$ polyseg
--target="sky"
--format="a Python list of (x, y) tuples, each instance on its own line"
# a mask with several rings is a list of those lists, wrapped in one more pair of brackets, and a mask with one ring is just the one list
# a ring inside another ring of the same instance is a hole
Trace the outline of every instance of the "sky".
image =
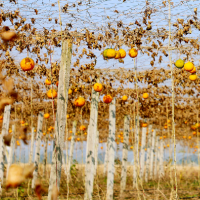
[[(195, 155), (197, 159), (197, 151), (194, 155), (193, 153), (194, 149), (188, 148), (188, 146), (183, 144), (181, 141), (177, 141), (176, 148), (177, 158), (177, 162), (179, 166), (182, 162), (182, 159), (186, 158), (190, 163), (190, 159), (195, 159)], [(28, 145), (24, 145), (23, 141), (20, 141), (21, 146), (17, 146), (15, 150), (16, 157), (16, 161), (19, 161), (20, 149), (21, 147), (21, 162), (28, 162), (29, 158), (30, 146), (30, 142)], [(82, 161), (82, 143), (80, 142), (75, 142), (75, 144), (73, 154), (73, 159), (78, 161), (80, 164)], [(98, 149), (99, 160), (104, 160), (106, 148), (106, 143), (100, 143)], [(122, 160), (122, 151), (123, 145), (121, 142), (117, 147), (116, 145), (115, 158), (120, 158), (118, 159)], [(49, 140), (47, 148), (48, 156), (48, 161), (50, 162), (51, 155), (53, 148), (53, 142)], [(134, 157), (133, 152), (134, 151), (130, 149), (130, 145), (129, 147), (128, 156), (128, 161), (129, 163), (133, 163)], [(41, 143), (40, 153), (41, 157), (40, 161), (42, 162), (42, 161), (44, 157), (45, 144), (43, 140)], [(169, 148), (164, 149), (164, 159), (166, 162), (169, 161)], [(85, 163), (86, 155), (86, 141), (84, 141), (83, 144), (83, 159)], [(173, 141), (165, 140), (164, 143), (165, 147), (169, 143), (172, 148), (172, 155), (174, 154), (173, 149)], [(68, 141), (68, 156), (70, 153), (70, 147), (71, 143), (72, 142)], [(33, 158), (33, 163), (34, 161), (35, 153), (35, 149), (36, 143), (34, 143)], [(11, 147), (7, 147), (8, 153)], [(66, 156), (66, 152), (64, 149), (64, 153)], [(103, 149), (100, 148), (103, 147)], [(145, 156), (147, 156), (146, 153)], [(41, 146), (44, 145), (43, 147)]]

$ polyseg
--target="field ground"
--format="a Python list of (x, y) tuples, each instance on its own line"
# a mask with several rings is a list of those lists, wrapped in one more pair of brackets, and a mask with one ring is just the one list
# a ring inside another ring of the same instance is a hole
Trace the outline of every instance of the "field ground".
[[(170, 195), (172, 186), (170, 179), (169, 169), (165, 168), (166, 175), (162, 178), (150, 181), (146, 184), (144, 181), (143, 186), (140, 181), (138, 190), (132, 187), (133, 179), (133, 167), (129, 165), (127, 175), (127, 184), (126, 189), (124, 192), (123, 199), (140, 199), (149, 199), (165, 200), (170, 199)], [(193, 200), (200, 199), (200, 179), (198, 182), (198, 167), (187, 167), (177, 166), (178, 192), (179, 199), (191, 199)], [(84, 193), (84, 169), (83, 165), (73, 165), (71, 171), (72, 176), (69, 185), (69, 200), (76, 199), (76, 200), (83, 199)], [(16, 199), (21, 200), (29, 199), (33, 200), (38, 199), (33, 191), (33, 194), (30, 189), (28, 190), (28, 182), (31, 186), (31, 182), (28, 180), (17, 189), (10, 189), (6, 192), (3, 188), (3, 195), (1, 199), (8, 200), (12, 200)], [(103, 165), (98, 165), (97, 175), (94, 182), (94, 199), (101, 200), (105, 199), (106, 192), (107, 180), (103, 173)], [(121, 166), (116, 164), (115, 168), (114, 195), (114, 199), (122, 199), (119, 196), (120, 188), (120, 184)], [(46, 191), (42, 195), (42, 200), (47, 199), (48, 189), (48, 183), (50, 172), (50, 166), (47, 167), (46, 177), (42, 176), (43, 167), (44, 166), (40, 165), (40, 176), (41, 182)], [(67, 199), (67, 179), (63, 169), (62, 175), (59, 199)]]

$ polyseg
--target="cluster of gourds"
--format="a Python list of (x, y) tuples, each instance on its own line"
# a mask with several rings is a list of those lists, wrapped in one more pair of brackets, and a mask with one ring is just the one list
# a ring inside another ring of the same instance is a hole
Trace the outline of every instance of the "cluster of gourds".
[[(85, 125), (81, 125), (79, 128), (80, 131), (85, 131), (86, 130), (86, 126)], [(72, 137), (71, 135), (68, 139), (68, 141), (71, 141)], [(74, 134), (76, 135), (76, 136), (81, 134), (79, 132)], [(75, 139), (78, 141), (80, 141), (80, 138)], [(72, 133), (72, 130), (70, 130), (69, 133)], [(87, 135), (87, 132), (85, 132), (84, 135)]]
[[(117, 59), (126, 57), (126, 51), (123, 49), (121, 49), (117, 51), (111, 48), (107, 48), (109, 49), (105, 49), (103, 53), (104, 58), (115, 58)], [(35, 65), (35, 64), (32, 58), (27, 57), (23, 59), (22, 60), (20, 64), (20, 65), (23, 71), (29, 71), (33, 69)], [(85, 104), (85, 100), (84, 98), (80, 96), (74, 102), (75, 106), (80, 107), (84, 106)], [(47, 97), (50, 99), (56, 98), (57, 96), (57, 92), (55, 89), (51, 89), (47, 91)], [(133, 48), (129, 50), (129, 56), (133, 58), (137, 57), (138, 53), (139, 52), (135, 49)], [(112, 102), (112, 96), (108, 94), (103, 97), (103, 102), (108, 104)], [(100, 83), (96, 83), (93, 87), (96, 92), (101, 92), (103, 88), (102, 84)], [(125, 94), (122, 98), (123, 102), (127, 101), (128, 98)], [(47, 79), (45, 81), (46, 86), (47, 85), (51, 85), (51, 81)], [(148, 94), (146, 92), (144, 95), (143, 93), (143, 98), (148, 98)], [(70, 88), (68, 92), (69, 95), (72, 94), (72, 90)], [(50, 117), (47, 115), (43, 116), (47, 119)], [(57, 80), (56, 85), (58, 87), (59, 82)]]
[(200, 128), (200, 124), (199, 123), (195, 123), (197, 124), (191, 126), (192, 131), (193, 130), (197, 130), (196, 129)]
[[(127, 57), (126, 56), (126, 51), (123, 49), (121, 49), (117, 51), (116, 50), (111, 48), (108, 48), (103, 51), (103, 56), (105, 59), (109, 59), (113, 58), (118, 59)], [(137, 57), (138, 53), (139, 52), (135, 49), (133, 48), (129, 50), (129, 55), (132, 59), (133, 58)]]
[[(20, 63), (21, 69), (24, 71), (31, 71), (34, 67), (35, 65), (34, 60), (28, 57), (27, 57), (23, 59), (22, 59)], [(57, 91), (54, 89), (50, 89), (47, 93), (48, 98), (53, 99), (51, 98), (56, 98), (57, 96)], [(47, 79), (45, 81), (46, 86), (47, 85), (51, 85), (51, 81)], [(58, 80), (56, 83), (56, 86), (58, 86)]]
[(184, 67), (184, 70), (190, 72), (191, 74), (189, 77), (189, 78), (191, 81), (195, 81), (197, 78), (196, 72), (196, 68), (192, 62), (190, 62), (184, 63), (184, 61), (180, 59), (179, 59), (175, 62), (175, 66), (180, 69)]
[(87, 128), (83, 125), (81, 125), (79, 129), (81, 130), (79, 131), (85, 131), (86, 129)]

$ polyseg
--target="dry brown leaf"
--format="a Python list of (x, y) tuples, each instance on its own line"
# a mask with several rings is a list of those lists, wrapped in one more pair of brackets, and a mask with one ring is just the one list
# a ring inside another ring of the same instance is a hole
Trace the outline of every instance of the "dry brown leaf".
[(5, 97), (1, 99), (0, 100), (0, 110), (3, 110), (6, 105), (9, 105), (13, 103), (13, 99), (11, 98)]
[(18, 97), (18, 92), (14, 91), (12, 91), (8, 94), (14, 99), (18, 99), (19, 95)]
[(16, 33), (12, 31), (4, 31), (6, 32), (2, 32), (0, 36), (1, 36), (2, 40), (7, 41), (9, 41), (15, 38), (16, 38)]
[(42, 199), (42, 193), (47, 191), (46, 190), (43, 186), (42, 186), (40, 181), (38, 180), (36, 180), (35, 183), (35, 191), (36, 195), (38, 198), (40, 200)]
[(4, 135), (3, 140), (4, 138), (4, 144), (8, 146), (10, 146), (11, 138), (12, 140), (12, 134), (6, 134), (8, 135)]
[(28, 128), (24, 126), (20, 128), (20, 134), (22, 141), (23, 139), (24, 144), (28, 145), (26, 144), (28, 144), (27, 138), (27, 134)]

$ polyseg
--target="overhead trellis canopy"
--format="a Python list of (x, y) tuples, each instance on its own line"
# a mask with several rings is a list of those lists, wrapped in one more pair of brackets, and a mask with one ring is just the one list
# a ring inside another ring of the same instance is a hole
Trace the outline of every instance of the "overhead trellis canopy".
[[(19, 186), (24, 180), (33, 176), (32, 189), (43, 188), (38, 183), (39, 174), (40, 147), (45, 142), (44, 175), (47, 165), (47, 152), (48, 142), (53, 140), (52, 161), (49, 182), (48, 199), (57, 199), (61, 181), (61, 173), (63, 168), (67, 178), (67, 200), (69, 196), (69, 183), (77, 183), (73, 179), (73, 160), (74, 146), (80, 146), (82, 151), (82, 165), (86, 148), (86, 157), (85, 174), (81, 173), (81, 178), (74, 177), (85, 187), (84, 199), (96, 198), (94, 190), (98, 190), (99, 199), (103, 194), (103, 184), (99, 184), (97, 176), (99, 143), (103, 143), (101, 149), (106, 146), (104, 173), (108, 172), (106, 179), (107, 188), (106, 200), (112, 200), (114, 195), (113, 186), (114, 182), (115, 152), (119, 150), (119, 143), (123, 143), (121, 171), (120, 199), (124, 199), (123, 195), (126, 185), (128, 151), (132, 148), (134, 157), (133, 180), (133, 188), (137, 188), (138, 196), (146, 197), (142, 183), (145, 170), (145, 181), (154, 180), (158, 177), (158, 192), (161, 178), (169, 171), (171, 190), (170, 199), (174, 194), (178, 200), (176, 161), (176, 139), (182, 144), (191, 147), (200, 154), (199, 138), (200, 134), (199, 113), (200, 105), (199, 101), (200, 81), (199, 72), (200, 68), (199, 55), (200, 43), (199, 38), (200, 24), (198, 14), (200, 6), (198, 1), (182, 0), (167, 1), (159, 0), (153, 1), (143, 0), (139, 1), (117, 0), (69, 0), (2, 0), (0, 6), (0, 124), (2, 131), (0, 138), (0, 147), (2, 164), (0, 168), (0, 177), (3, 183), (4, 171), (3, 144), (10, 146), (13, 153), (14, 146), (20, 146), (19, 140), (23, 140), (25, 145), (30, 144), (29, 164), (32, 162), (34, 145), (36, 145), (34, 167), (30, 167), (30, 175), (25, 176), (24, 168), (15, 165), (24, 176), (19, 178), (19, 183), (12, 185), (6, 184), (6, 188)], [(165, 148), (169, 149), (169, 167), (164, 168)], [(12, 171), (12, 153), (7, 168)], [(159, 164), (159, 174), (155, 175)], [(0, 197), (2, 192), (2, 188), (0, 183)], [(83, 198), (83, 187), (80, 194)], [(170, 171), (174, 164), (174, 172)], [(71, 149), (68, 155), (69, 143)], [(36, 194), (40, 200), (41, 194)], [(97, 189), (92, 185), (97, 184)], [(78, 186), (72, 187), (79, 190)], [(197, 176), (200, 177), (200, 169)], [(27, 195), (30, 186), (29, 181)], [(173, 157), (174, 163), (170, 162)]]
[[(23, 117), (31, 115), (29, 108), (31, 86), (29, 78), (33, 78), (33, 100), (34, 115), (35, 117), (45, 104), (45, 110), (52, 113), (52, 102), (48, 100), (46, 93), (51, 87), (44, 84), (45, 79), (51, 79), (54, 89), (59, 77), (61, 46), (62, 37), (73, 39), (72, 63), (70, 77), (70, 87), (74, 92), (69, 97), (68, 110), (70, 117), (69, 121), (78, 117), (79, 109), (74, 108), (74, 100), (81, 95), (87, 100), (84, 108), (82, 118), (88, 121), (89, 117), (91, 89), (98, 78), (103, 85), (103, 89), (101, 93), (99, 111), (99, 128), (105, 123), (108, 117), (107, 106), (102, 103), (102, 96), (108, 93), (117, 98), (117, 107), (119, 127), (123, 126), (122, 116), (134, 112), (134, 101), (137, 101), (136, 83), (137, 81), (140, 105), (139, 112), (141, 119), (150, 121), (156, 125), (157, 118), (163, 117), (162, 127), (166, 120), (166, 105), (168, 109), (170, 118), (172, 113), (171, 100), (171, 74), (168, 49), (172, 51), (172, 64), (180, 57), (186, 62), (191, 61), (195, 64), (198, 76), (199, 66), (198, 56), (199, 50), (199, 43), (198, 36), (200, 27), (197, 14), (199, 7), (198, 2), (182, 1), (174, 1), (171, 5), (171, 43), (168, 47), (169, 34), (168, 5), (167, 1), (157, 1), (153, 2), (147, 1), (134, 2), (126, 1), (69, 1), (66, 5), (66, 1), (32, 1), (18, 0), (14, 1), (5, 1), (1, 2), (2, 11), (0, 15), (0, 21), (2, 28), (2, 32), (8, 29), (16, 31), (17, 36), (14, 40), (1, 43), (0, 47), (2, 51), (1, 58), (1, 72), (15, 78), (15, 87), (23, 96), (18, 98), (17, 106), (21, 108), (23, 102), (25, 112)], [(199, 79), (193, 81), (189, 80), (189, 73), (181, 69), (174, 68), (173, 72), (175, 91), (175, 107), (176, 111), (175, 118), (177, 127), (182, 127), (182, 123), (186, 120), (193, 125), (196, 121), (195, 111), (199, 106), (197, 102), (199, 90)], [(107, 48), (126, 49), (127, 55), (130, 48), (138, 49), (138, 55), (135, 61), (128, 56), (121, 59), (105, 59), (101, 53)], [(27, 55), (35, 60), (36, 64), (35, 68), (29, 72), (20, 71), (20, 60)], [(149, 93), (149, 99), (143, 100), (141, 95), (145, 92)], [(125, 104), (121, 99), (123, 95), (128, 95), (128, 100)], [(135, 67), (137, 67), (137, 79), (135, 75)], [(53, 106), (56, 112), (56, 99)]]

